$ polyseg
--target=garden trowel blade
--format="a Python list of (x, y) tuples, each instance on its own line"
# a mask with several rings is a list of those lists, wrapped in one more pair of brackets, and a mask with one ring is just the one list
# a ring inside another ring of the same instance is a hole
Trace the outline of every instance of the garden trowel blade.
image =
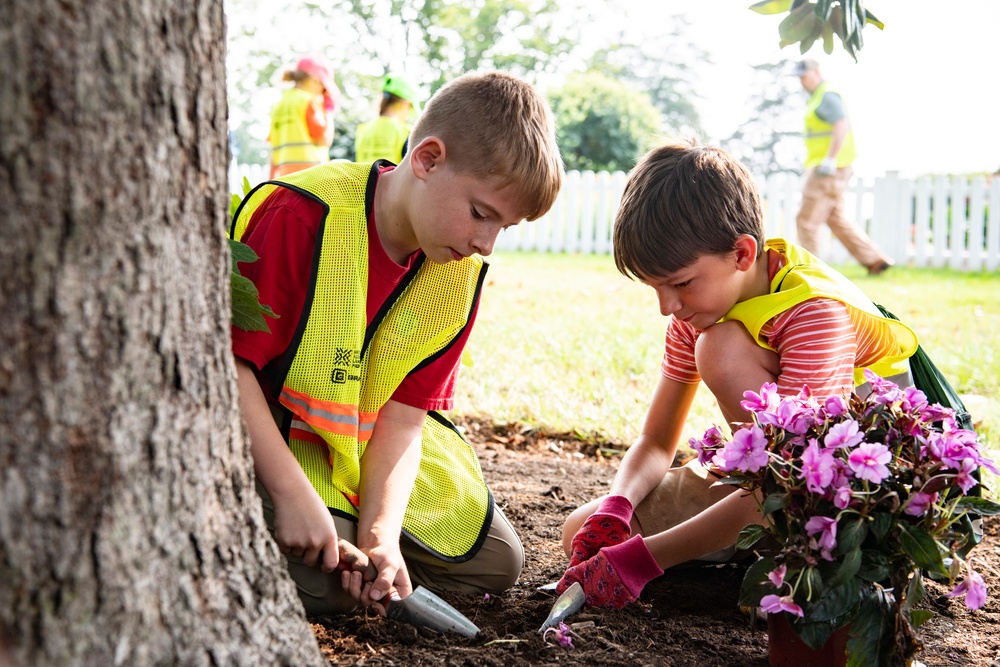
[(466, 637), (475, 637), (479, 632), (479, 628), (457, 610), (429, 590), (418, 586), (408, 597), (401, 599), (391, 599), (387, 606), (387, 614), (388, 618), (405, 622), (420, 627), (427, 627), (440, 632), (451, 632)]
[(585, 594), (579, 582), (575, 582), (558, 597), (551, 610), (547, 618), (539, 630), (542, 634), (547, 629), (551, 627), (555, 627), (562, 621), (578, 611), (583, 607), (585, 600)]

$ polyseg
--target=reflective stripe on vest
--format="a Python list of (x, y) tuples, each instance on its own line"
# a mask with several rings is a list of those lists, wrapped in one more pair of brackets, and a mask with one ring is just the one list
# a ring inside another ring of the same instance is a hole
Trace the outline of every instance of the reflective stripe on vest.
[[(326, 211), (324, 224), (318, 229), (307, 317), (299, 324), (300, 340), (292, 342), (294, 356), (288, 364), (278, 401), (293, 414), (288, 436), (289, 447), (326, 505), (344, 516), (356, 517), (360, 483), (360, 463), (380, 409), (410, 372), (445, 351), (463, 330), (478, 299), (486, 268), (481, 256), (439, 265), (422, 257), (367, 327), (366, 312), (368, 239), (366, 201), (370, 201), (379, 164), (331, 163), (260, 185), (247, 195), (234, 217), (232, 236), (241, 238), (256, 210), (277, 187), (287, 187), (320, 203)], [(492, 518), (492, 500), (473, 449), (445, 418), (430, 412), (424, 424), (420, 467), (404, 518), (403, 531), (443, 559), (461, 561), (472, 557), (482, 543)]]
[(291, 164), (312, 165), (325, 163), (329, 160), (328, 149), (324, 144), (315, 144), (309, 134), (306, 117), (316, 96), (312, 93), (298, 88), (293, 88), (284, 92), (281, 98), (272, 111), (270, 129), (270, 142), (272, 146), (271, 162), (274, 167)]
[[(806, 170), (819, 165), (826, 157), (829, 151), (832, 140), (832, 131), (833, 125), (824, 121), (816, 114), (825, 93), (840, 94), (829, 86), (824, 80), (817, 87), (811, 95), (806, 107), (805, 116), (805, 142), (807, 153), (805, 164)], [(851, 165), (856, 157), (856, 151), (853, 134), (853, 130), (849, 127), (840, 151), (837, 156), (837, 168), (845, 167)]]
[[(899, 345), (899, 354), (885, 356), (868, 368), (884, 378), (909, 371), (908, 359), (917, 350), (917, 338), (914, 332), (902, 322), (884, 317), (868, 297), (852, 282), (803, 249), (782, 239), (767, 239), (766, 248), (775, 250), (785, 257), (786, 263), (771, 281), (771, 292), (736, 304), (721, 320), (739, 320), (762, 348), (773, 350), (760, 336), (760, 329), (775, 316), (811, 298), (824, 297), (840, 301), (888, 325)], [(863, 368), (854, 368), (854, 382), (856, 387), (865, 383)]]

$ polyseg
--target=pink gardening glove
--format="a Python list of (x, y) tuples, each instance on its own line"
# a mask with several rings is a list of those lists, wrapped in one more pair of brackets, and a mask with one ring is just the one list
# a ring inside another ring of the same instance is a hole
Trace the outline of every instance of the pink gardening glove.
[(605, 607), (619, 609), (636, 599), (646, 584), (663, 573), (645, 544), (642, 536), (638, 535), (620, 544), (600, 549), (596, 556), (578, 565), (569, 568), (557, 585), (556, 591), (560, 594), (575, 582), (579, 582), (584, 590), (586, 606)]
[(630, 523), (633, 510), (631, 502), (625, 496), (615, 495), (606, 498), (601, 502), (597, 509), (584, 523), (574, 536), (571, 544), (570, 567), (575, 566), (595, 556), (602, 547), (620, 544), (631, 536)]

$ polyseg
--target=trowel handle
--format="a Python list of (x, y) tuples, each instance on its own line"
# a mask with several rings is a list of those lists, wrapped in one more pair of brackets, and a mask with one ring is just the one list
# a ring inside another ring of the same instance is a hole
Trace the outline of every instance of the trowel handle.
[(363, 580), (366, 582), (373, 582), (377, 577), (377, 568), (372, 564), (367, 556), (357, 547), (343, 540), (338, 540), (339, 561), (337, 569), (349, 571), (359, 571), (363, 573)]

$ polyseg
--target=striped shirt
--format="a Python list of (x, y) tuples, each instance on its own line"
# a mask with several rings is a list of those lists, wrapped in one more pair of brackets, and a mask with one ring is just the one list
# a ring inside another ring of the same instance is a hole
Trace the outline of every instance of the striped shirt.
[[(808, 384), (814, 395), (821, 398), (854, 390), (853, 370), (873, 364), (885, 355), (898, 353), (898, 345), (887, 324), (851, 306), (830, 298), (816, 297), (803, 302), (777, 315), (761, 328), (761, 337), (778, 353), (780, 373), (777, 379), (778, 391), (782, 396), (798, 394), (804, 384)], [(697, 384), (701, 379), (695, 362), (694, 348), (699, 332), (687, 323), (672, 317), (668, 325), (661, 371), (665, 377), (686, 384)]]

